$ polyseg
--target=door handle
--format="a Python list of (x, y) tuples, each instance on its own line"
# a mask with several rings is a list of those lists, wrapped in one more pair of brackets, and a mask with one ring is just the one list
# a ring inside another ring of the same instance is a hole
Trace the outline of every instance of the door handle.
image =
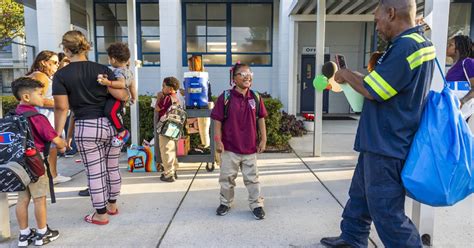
[(306, 90), (307, 88), (306, 82), (303, 82), (303, 90)]

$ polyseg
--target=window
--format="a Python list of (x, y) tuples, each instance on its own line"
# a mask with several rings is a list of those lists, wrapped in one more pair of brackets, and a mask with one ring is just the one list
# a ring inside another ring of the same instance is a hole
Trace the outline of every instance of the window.
[(160, 42), (159, 3), (140, 3), (137, 7), (139, 13), (137, 14), (139, 26), (138, 32), (139, 36), (138, 43), (139, 41), (139, 59), (143, 61), (143, 66), (158, 66), (160, 63)]
[(232, 64), (234, 64), (238, 61), (247, 64), (267, 65), (271, 63), (271, 52), (272, 46), (271, 41), (272, 29), (272, 12), (271, 5), (267, 4), (232, 4), (232, 27), (231, 31), (232, 43)]
[(12, 93), (11, 82), (14, 80), (14, 76), (13, 69), (0, 69), (0, 84), (2, 88), (0, 89), (3, 94), (8, 93)]
[(183, 65), (187, 66), (187, 59), (195, 54), (202, 54), (204, 65), (224, 66), (228, 66), (239, 61), (247, 64), (264, 66), (272, 64), (272, 29), (273, 7), (272, 3), (254, 3), (250, 4), (232, 3), (185, 3), (183, 6), (183, 32), (185, 39), (183, 39)]
[(12, 58), (12, 45), (10, 44), (0, 49), (0, 58)]
[(449, 20), (448, 37), (451, 37), (460, 34), (469, 36), (471, 32), (471, 19), (472, 3), (451, 3), (450, 7)]
[(94, 7), (95, 21), (95, 30), (96, 34), (95, 38), (96, 60), (99, 63), (104, 64), (108, 64), (108, 58), (106, 50), (111, 43), (120, 42), (128, 43), (127, 34), (127, 8), (125, 3), (95, 3)]
[[(127, 6), (124, 0), (115, 2), (102, 0), (104, 1), (97, 1), (94, 6), (96, 39), (95, 37), (96, 61), (102, 64), (108, 64), (108, 58), (106, 50), (109, 45), (115, 42), (128, 42), (127, 11)], [(144, 66), (158, 66), (160, 63), (160, 48), (159, 7), (158, 0), (139, 0), (137, 4), (137, 37), (138, 59), (142, 60)]]
[[(186, 50), (188, 58), (194, 54), (202, 54), (204, 64), (217, 65), (226, 65), (227, 39), (226, 4), (186, 4)], [(184, 62), (186, 65), (187, 61), (187, 57)]]

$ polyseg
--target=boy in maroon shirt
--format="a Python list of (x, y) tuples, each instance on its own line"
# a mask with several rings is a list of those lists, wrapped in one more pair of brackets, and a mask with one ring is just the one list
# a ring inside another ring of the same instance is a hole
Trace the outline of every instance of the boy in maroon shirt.
[[(220, 95), (210, 117), (215, 121), (215, 139), (217, 152), (222, 153), (219, 182), (221, 187), (220, 190), (220, 205), (216, 211), (217, 215), (223, 216), (227, 214), (232, 204), (234, 197), (235, 180), (238, 174), (239, 167), (241, 169), (245, 185), (249, 193), (249, 206), (255, 218), (259, 220), (265, 218), (265, 213), (263, 209), (263, 198), (260, 192), (260, 184), (258, 178), (257, 158), (256, 154), (264, 151), (266, 146), (266, 134), (265, 119), (267, 112), (262, 100), (254, 93), (250, 90), (253, 74), (248, 65), (237, 63), (232, 69), (232, 78), (235, 85), (226, 98), (225, 93)], [(260, 139), (257, 144), (258, 134), (260, 134)]]
[[(25, 247), (34, 241), (36, 246), (41, 246), (53, 241), (59, 237), (59, 231), (50, 229), (47, 224), (46, 197), (49, 190), (48, 178), (45, 174), (39, 178), (37, 182), (29, 184), (26, 190), (19, 193), (18, 200), (16, 207), (16, 215), (20, 229), (20, 233), (18, 247)], [(12, 90), (15, 97), (21, 102), (17, 107), (15, 112), (20, 115), (26, 112), (33, 111), (37, 113), (36, 106), (43, 107), (43, 98), (42, 89), (43, 85), (37, 80), (26, 77), (22, 77), (12, 82)], [(37, 149), (40, 153), (44, 151), (46, 143), (50, 142), (54, 143), (60, 152), (65, 152), (66, 144), (64, 140), (59, 137), (47, 119), (44, 115), (36, 115), (28, 118), (32, 128), (31, 132)], [(38, 230), (30, 229), (28, 225), (28, 208), (31, 198), (33, 198), (36, 219)]]
[[(160, 153), (164, 170), (160, 178), (161, 181), (169, 182), (173, 182), (177, 179), (177, 175), (176, 171), (179, 166), (176, 153), (177, 145), (177, 141), (171, 139), (167, 137), (160, 134), (159, 137), (159, 145)], [(163, 87), (162, 92), (159, 93), (155, 110), (158, 114), (159, 121), (163, 118), (170, 107), (174, 104), (181, 104), (178, 97), (176, 93), (179, 89), (179, 80), (174, 77), (166, 77), (163, 81)]]

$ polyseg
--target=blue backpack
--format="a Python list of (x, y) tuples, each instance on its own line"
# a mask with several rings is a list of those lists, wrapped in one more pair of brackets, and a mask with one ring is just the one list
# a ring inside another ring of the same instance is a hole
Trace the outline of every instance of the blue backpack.
[[(472, 134), (459, 109), (459, 100), (448, 87), (445, 79), (445, 86), (442, 92), (430, 91), (422, 116), (419, 128), (416, 133), (401, 175), (403, 183), (409, 196), (422, 203), (432, 206), (450, 206), (465, 198), (474, 191), (474, 163), (473, 158), (474, 146)], [(443, 74), (437, 60), (435, 60), (442, 75)]]

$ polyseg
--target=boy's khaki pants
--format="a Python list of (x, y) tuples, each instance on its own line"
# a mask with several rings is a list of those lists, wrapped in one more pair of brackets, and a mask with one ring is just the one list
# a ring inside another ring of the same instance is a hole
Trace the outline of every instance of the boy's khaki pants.
[(221, 187), (220, 190), (220, 203), (230, 207), (234, 199), (234, 193), (235, 181), (240, 167), (242, 173), (245, 185), (249, 193), (249, 206), (251, 210), (257, 207), (263, 207), (264, 198), (260, 196), (261, 191), (260, 187), (257, 164), (257, 159), (256, 154), (243, 155), (227, 151), (222, 152), (219, 182)]
[(164, 172), (165, 177), (169, 177), (174, 175), (174, 172), (179, 166), (176, 154), (177, 145), (177, 141), (171, 139), (162, 135), (159, 135), (159, 146), (161, 157), (162, 163), (164, 168)]

